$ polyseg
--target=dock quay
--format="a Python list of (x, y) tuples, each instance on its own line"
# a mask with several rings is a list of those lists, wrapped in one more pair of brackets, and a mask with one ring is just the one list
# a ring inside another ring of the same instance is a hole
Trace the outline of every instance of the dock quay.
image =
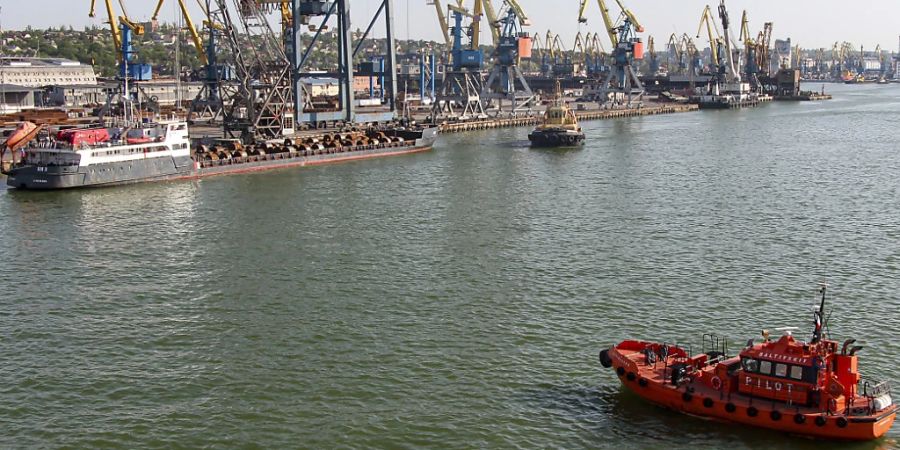
[(810, 101), (831, 100), (832, 96), (829, 94), (822, 94), (814, 92), (809, 93), (801, 93), (797, 95), (777, 96), (774, 97), (774, 100), (779, 101)]
[[(599, 120), (675, 113), (697, 111), (699, 107), (693, 104), (676, 104), (636, 108), (592, 110), (587, 111), (583, 110), (574, 112), (579, 121), (594, 120)], [(471, 121), (447, 122), (440, 124), (440, 132), (445, 133), (451, 133), (500, 128), (527, 126), (533, 126), (540, 122), (540, 114), (524, 117), (497, 118)]]

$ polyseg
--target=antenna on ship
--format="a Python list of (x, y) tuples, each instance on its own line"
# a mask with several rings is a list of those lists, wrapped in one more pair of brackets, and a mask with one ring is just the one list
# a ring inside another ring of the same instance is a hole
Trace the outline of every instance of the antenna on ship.
[(821, 299), (819, 309), (814, 314), (814, 331), (812, 340), (812, 344), (820, 341), (822, 337), (822, 329), (824, 317), (825, 297), (827, 287), (827, 283), (821, 282), (819, 291), (821, 294)]

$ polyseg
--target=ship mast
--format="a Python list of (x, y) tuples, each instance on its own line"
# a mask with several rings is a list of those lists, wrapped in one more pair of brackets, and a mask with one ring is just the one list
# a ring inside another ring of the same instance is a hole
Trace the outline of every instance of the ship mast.
[(820, 289), (821, 299), (818, 311), (815, 311), (814, 316), (814, 331), (812, 341), (812, 343), (818, 343), (822, 338), (822, 330), (824, 317), (825, 297), (826, 289), (827, 285), (824, 283), (822, 283)]

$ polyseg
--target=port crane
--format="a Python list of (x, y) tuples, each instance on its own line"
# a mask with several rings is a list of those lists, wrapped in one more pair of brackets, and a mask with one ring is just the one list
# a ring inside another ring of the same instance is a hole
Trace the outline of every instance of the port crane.
[[(620, 0), (615, 0), (621, 12), (615, 22), (611, 16), (605, 0), (597, 0), (604, 23), (605, 29), (612, 46), (612, 68), (601, 83), (596, 96), (602, 102), (608, 102), (612, 94), (612, 101), (616, 104), (627, 103), (630, 107), (634, 101), (640, 101), (644, 93), (644, 88), (633, 66), (635, 61), (643, 60), (643, 44), (636, 33), (645, 31), (632, 11), (625, 7)], [(587, 21), (585, 14), (589, 0), (580, 0), (579, 15), (578, 21), (582, 23)]]
[(530, 25), (530, 21), (516, 0), (503, 0), (500, 17), (496, 18), (490, 0), (476, 0), (476, 4), (482, 2), (491, 26), (491, 32), (494, 39), (493, 66), (482, 88), (481, 97), (495, 103), (498, 113), (503, 111), (504, 101), (510, 102), (512, 108), (510, 112), (514, 114), (529, 109), (536, 100), (536, 96), (528, 84), (519, 65), (521, 59), (531, 57), (532, 49), (532, 39), (523, 27)]
[(649, 61), (648, 68), (651, 75), (656, 76), (659, 72), (660, 67), (655, 48), (653, 36), (649, 36), (647, 40), (647, 50), (649, 57)]
[(706, 5), (702, 13), (696, 36), (696, 38), (700, 38), (705, 24), (706, 30), (710, 47), (711, 64), (717, 76), (724, 74), (725, 68), (721, 59), (722, 47), (722, 36), (718, 29), (716, 22), (712, 15), (710, 6)]
[(687, 63), (685, 59), (685, 43), (674, 33), (672, 33), (669, 38), (667, 45), (667, 69), (670, 74), (683, 74), (687, 68)]
[[(481, 98), (482, 77), (480, 71), (484, 63), (484, 56), (478, 45), (478, 37), (477, 28), (482, 8), (480, 1), (476, 1), (474, 12), (468, 10), (459, 1), (447, 4), (448, 15), (438, 14), (439, 20), (452, 20), (452, 26), (449, 22), (441, 26), (446, 28), (451, 39), (450, 50), (450, 61), (445, 67), (441, 90), (432, 106), (430, 119), (435, 122), (446, 119), (461, 120), (487, 117)], [(464, 25), (464, 19), (468, 19), (468, 25)], [(464, 42), (464, 35), (469, 42)]]
[(724, 39), (725, 61), (726, 66), (724, 91), (733, 94), (743, 95), (749, 92), (749, 84), (743, 81), (740, 73), (736, 68), (729, 33), (730, 22), (727, 10), (724, 1), (722, 0), (719, 5), (718, 9), (719, 15), (722, 25)]
[(744, 69), (743, 67), (744, 76), (750, 84), (752, 89), (757, 90), (761, 88), (761, 83), (758, 76), (760, 72), (760, 62), (759, 58), (760, 52), (760, 43), (758, 39), (751, 36), (747, 11), (743, 10), (741, 21), (740, 37), (744, 47)]

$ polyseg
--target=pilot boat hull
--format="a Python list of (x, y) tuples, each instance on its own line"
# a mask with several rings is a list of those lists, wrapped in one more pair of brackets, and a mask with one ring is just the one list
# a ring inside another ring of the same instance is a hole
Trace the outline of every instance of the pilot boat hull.
[[(865, 405), (865, 401), (836, 410), (823, 410), (815, 406), (774, 400), (746, 395), (738, 391), (734, 382), (724, 381), (717, 374), (729, 373), (715, 367), (724, 363), (730, 372), (741, 364), (739, 359), (721, 360), (723, 356), (712, 352), (700, 358), (690, 358), (699, 366), (692, 377), (676, 381), (672, 374), (687, 356), (680, 348), (664, 344), (629, 340), (601, 352), (600, 359), (602, 364), (613, 369), (624, 386), (642, 398), (667, 408), (687, 414), (720, 421), (767, 428), (792, 434), (838, 440), (869, 440), (881, 437), (892, 427), (898, 406), (892, 405), (879, 411), (868, 410), (863, 414), (854, 406)], [(789, 381), (761, 383), (755, 388), (761, 391), (790, 390)], [(742, 383), (738, 376), (735, 382)]]

